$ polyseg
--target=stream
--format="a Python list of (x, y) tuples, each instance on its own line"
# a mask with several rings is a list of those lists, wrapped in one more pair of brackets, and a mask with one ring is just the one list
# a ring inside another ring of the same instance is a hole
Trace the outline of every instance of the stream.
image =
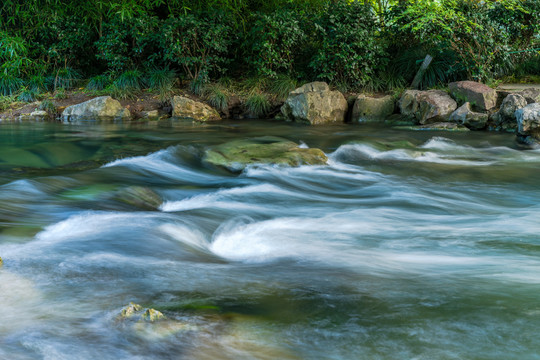
[[(540, 359), (540, 150), (519, 150), (511, 133), (410, 131), (372, 125), (354, 125), (308, 127), (268, 121), (231, 121), (210, 125), (175, 122), (120, 124), (0, 124), (0, 256), (4, 263), (0, 270), (0, 360), (168, 359)], [(270, 135), (282, 137), (306, 146), (323, 149), (329, 159), (328, 165), (291, 167), (258, 164), (234, 174), (201, 162), (205, 149), (229, 141)], [(167, 320), (151, 322), (123, 320), (118, 314), (131, 302), (163, 312)], [(133, 188), (150, 190), (162, 199), (155, 210), (121, 200), (122, 193)]]

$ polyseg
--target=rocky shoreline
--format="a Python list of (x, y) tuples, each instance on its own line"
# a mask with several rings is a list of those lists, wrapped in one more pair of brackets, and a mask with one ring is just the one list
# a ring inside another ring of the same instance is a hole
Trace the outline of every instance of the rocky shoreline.
[[(448, 89), (414, 90), (405, 90), (400, 96), (359, 94), (349, 95), (331, 89), (325, 82), (314, 82), (306, 84), (292, 91), (283, 103), (274, 104), (275, 109), (269, 113), (276, 119), (312, 125), (324, 125), (340, 123), (359, 124), (373, 122), (388, 123), (402, 129), (415, 130), (477, 131), (482, 130), (516, 133), (518, 142), (532, 148), (540, 145), (540, 88), (528, 88), (516, 90), (497, 90), (480, 83), (471, 81), (449, 83)], [(200, 99), (186, 94), (175, 96), (166, 104), (148, 99), (137, 99), (129, 102), (116, 100), (108, 96), (66, 99), (69, 106), (54, 103), (48, 108), (41, 105), (46, 101), (29, 104), (17, 110), (12, 109), (0, 114), (0, 121), (53, 121), (74, 122), (84, 120), (125, 121), (153, 121), (167, 119), (186, 119), (198, 122), (213, 122), (228, 118), (237, 119), (252, 118), (241, 102), (232, 101), (226, 109), (218, 111)]]

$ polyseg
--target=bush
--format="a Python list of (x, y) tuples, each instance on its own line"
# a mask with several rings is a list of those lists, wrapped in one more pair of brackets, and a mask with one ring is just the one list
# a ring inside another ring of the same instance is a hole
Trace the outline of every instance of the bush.
[(220, 84), (214, 84), (206, 87), (205, 96), (209, 104), (220, 111), (224, 111), (228, 108), (229, 98), (228, 92)]
[(21, 88), (23, 84), (23, 80), (9, 73), (5, 72), (0, 72), (0, 96), (8, 96), (12, 95), (17, 92)]
[(116, 16), (111, 20), (103, 25), (103, 35), (95, 44), (97, 51), (96, 58), (104, 61), (107, 65), (107, 69), (115, 73), (119, 73), (136, 67), (147, 66), (160, 62), (161, 56), (159, 49), (156, 45), (159, 41), (160, 34), (158, 33), (159, 21), (157, 17), (151, 16), (134, 17), (125, 19), (120, 16)]
[(23, 87), (20, 91), (20, 93), (17, 98), (18, 101), (23, 102), (29, 102), (27, 103), (33, 102), (37, 100), (38, 93), (33, 89), (27, 87)]
[(216, 13), (196, 16), (192, 14), (187, 14), (176, 17), (169, 17), (164, 23), (160, 32), (161, 46), (166, 60), (173, 64), (180, 66), (189, 80), (206, 83), (210, 77), (223, 74), (229, 61), (227, 57), (232, 36), (232, 28), (222, 14)]
[(108, 85), (110, 81), (109, 77), (106, 75), (98, 75), (89, 79), (89, 81), (87, 85), (86, 84), (86, 89), (92, 91), (100, 91), (106, 88)]
[(30, 52), (32, 57), (36, 59), (41, 59), (45, 67), (50, 68), (59, 68), (74, 67), (87, 69), (91, 65), (94, 58), (92, 47), (95, 35), (91, 28), (88, 24), (81, 20), (80, 16), (68, 15), (63, 16), (55, 15), (49, 18), (35, 35)]
[(79, 80), (81, 79), (81, 74), (77, 70), (67, 67), (56, 70), (54, 81), (54, 90), (59, 88), (68, 90), (74, 88)]
[[(397, 7), (392, 11), (388, 25), (388, 32), (393, 38), (396, 45), (403, 53), (414, 49), (421, 49), (422, 56), (419, 60), (427, 54), (431, 54), (435, 58), (432, 67), (432, 80), (427, 82), (433, 86), (435, 80), (444, 83), (453, 79), (467, 78), (481, 81), (485, 81), (493, 77), (504, 75), (512, 65), (510, 55), (509, 35), (489, 17), (488, 5), (471, 1), (464, 1), (458, 2), (451, 0), (436, 1), (430, 0)], [(418, 70), (418, 65), (408, 75)]]
[(138, 70), (130, 70), (124, 72), (118, 76), (116, 80), (114, 81), (114, 85), (119, 89), (124, 90), (128, 90), (132, 92), (140, 91), (143, 87), (144, 80), (143, 77), (143, 73)]
[(378, 33), (379, 23), (370, 7), (356, 1), (351, 3), (344, 1), (338, 1), (329, 4), (325, 12), (316, 19), (316, 24), (319, 31), (320, 45), (310, 64), (318, 78), (336, 84), (344, 84), (352, 88), (360, 88), (366, 85), (379, 70), (383, 69), (389, 58), (384, 44)]
[(293, 72), (297, 57), (302, 54), (301, 49), (307, 40), (307, 36), (302, 26), (300, 16), (297, 12), (289, 9), (278, 9), (269, 14), (256, 13), (254, 22), (247, 36), (245, 47), (248, 55), (247, 62), (252, 72), (260, 76), (268, 76), (273, 78), (277, 77), (278, 73), (292, 74)]
[(271, 105), (268, 99), (265, 94), (258, 92), (254, 92), (249, 95), (246, 101), (245, 105), (248, 110), (253, 116), (257, 117), (261, 117), (267, 114), (270, 109)]

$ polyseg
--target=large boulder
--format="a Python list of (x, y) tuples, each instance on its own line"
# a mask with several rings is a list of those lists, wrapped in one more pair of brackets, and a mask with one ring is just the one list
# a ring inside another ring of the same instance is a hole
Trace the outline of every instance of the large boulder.
[(421, 124), (424, 124), (443, 121), (447, 120), (457, 107), (457, 104), (446, 92), (439, 90), (419, 91), (417, 90), (406, 90), (398, 102), (401, 113), (406, 116), (413, 117)]
[(275, 164), (292, 166), (307, 165), (323, 165), (327, 163), (327, 158), (322, 150), (314, 148), (304, 148), (291, 141), (277, 137), (267, 136), (253, 139), (232, 141), (206, 150), (203, 161), (211, 165), (221, 167), (234, 172), (243, 170), (247, 165), (260, 163), (267, 164)]
[(211, 121), (216, 121), (221, 120), (219, 113), (213, 108), (208, 105), (201, 102), (196, 101), (183, 96), (174, 96), (171, 102), (172, 108), (172, 116), (174, 117), (191, 119), (202, 122)]
[(508, 94), (504, 99), (500, 107), (499, 111), (492, 115), (492, 119), (496, 129), (506, 131), (515, 131), (517, 127), (517, 123), (515, 114), (517, 110), (521, 109), (527, 105), (527, 101), (522, 95), (518, 94)]
[(338, 91), (331, 91), (328, 85), (323, 82), (313, 82), (304, 85), (289, 93), (288, 97), (281, 109), (282, 114), (289, 120), (306, 123), (313, 125), (339, 123), (343, 123), (348, 109), (348, 105), (346, 100), (342, 93)]
[(92, 119), (105, 120), (115, 120), (117, 119), (126, 120), (131, 118), (130, 110), (122, 107), (120, 102), (108, 96), (101, 96), (79, 104), (70, 106), (65, 109), (62, 114), (62, 118), (66, 121), (85, 119), (94, 120)]
[(393, 114), (395, 106), (395, 102), (393, 97), (389, 95), (382, 97), (373, 97), (364, 95), (360, 95), (355, 99), (352, 111), (351, 121), (357, 123), (367, 122), (380, 120), (384, 120), (388, 117)]
[(449, 83), (449, 88), (453, 96), (461, 103), (468, 102), (471, 104), (472, 108), (478, 111), (488, 111), (496, 107), (497, 103), (497, 96), (498, 98), (497, 91), (484, 84), (472, 81), (460, 81), (458, 82)]
[(515, 114), (517, 121), (519, 134), (525, 136), (530, 136), (537, 140), (540, 140), (540, 103), (534, 103), (526, 106), (522, 108), (517, 110)]
[(481, 113), (473, 112), (470, 107), (470, 104), (467, 102), (460, 107), (449, 116), (449, 121), (458, 123), (467, 127), (467, 128), (477, 130), (485, 128), (489, 117), (487, 113)]

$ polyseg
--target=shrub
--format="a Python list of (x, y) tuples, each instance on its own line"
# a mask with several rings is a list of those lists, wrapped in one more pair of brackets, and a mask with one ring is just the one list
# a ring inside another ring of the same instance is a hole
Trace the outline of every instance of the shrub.
[(254, 92), (249, 95), (246, 101), (245, 105), (248, 110), (253, 116), (257, 117), (261, 117), (267, 114), (270, 109), (271, 105), (268, 99), (264, 93), (258, 92)]
[(458, 78), (468, 78), (486, 82), (491, 77), (503, 75), (512, 65), (510, 55), (509, 34), (489, 18), (488, 5), (467, 0), (459, 2), (451, 0), (438, 1), (430, 0), (396, 7), (391, 14), (388, 24), (388, 32), (393, 38), (396, 45), (405, 52), (411, 49), (421, 49), (422, 58), (428, 53), (434, 57), (434, 61), (430, 68), (440, 69), (431, 73), (432, 80), (427, 83), (437, 80), (444, 83), (450, 80)]
[(49, 66), (53, 68), (68, 67), (88, 68), (94, 58), (92, 47), (95, 35), (90, 25), (81, 20), (81, 17), (77, 15), (61, 15), (55, 14), (47, 19), (48, 21), (43, 23), (38, 32), (36, 32), (30, 52), (33, 58), (40, 58)]
[(349, 3), (345, 1), (338, 1), (329, 4), (325, 12), (315, 20), (319, 31), (320, 45), (310, 64), (311, 68), (315, 71), (317, 77), (328, 82), (345, 84), (353, 88), (363, 87), (371, 80), (375, 73), (386, 65), (388, 57), (384, 43), (379, 37), (378, 32), (379, 23), (370, 7), (356, 1)]
[(11, 74), (4, 71), (5, 72), (0, 72), (0, 96), (8, 96), (12, 95), (17, 92), (21, 88), (23, 84), (23, 80)]
[(144, 66), (160, 62), (161, 56), (158, 46), (160, 36), (158, 32), (159, 22), (158, 18), (153, 16), (146, 16), (123, 18), (119, 15), (114, 17), (103, 25), (103, 32), (102, 36), (95, 44), (97, 51), (96, 58), (105, 61), (108, 69), (115, 73), (119, 73), (135, 67)]
[(42, 101), (38, 108), (40, 109), (38, 110), (43, 110), (50, 114), (55, 114), (57, 113), (57, 109), (53, 102), (50, 100), (46, 99)]
[[(222, 14), (214, 13), (215, 14), (199, 15), (187, 14), (176, 17), (169, 17), (162, 26), (160, 36), (165, 59), (171, 63), (180, 66), (189, 80), (206, 83), (210, 77), (222, 74), (229, 61), (227, 57), (232, 36), (232, 28)], [(201, 87), (196, 84), (197, 88)]]
[(89, 79), (87, 86), (86, 84), (86, 89), (92, 91), (100, 91), (106, 88), (110, 81), (109, 77), (106, 75), (98, 75)]
[(290, 76), (284, 75), (279, 75), (274, 79), (272, 79), (269, 83), (267, 87), (268, 91), (274, 95), (277, 99), (281, 100), (285, 100), (290, 92), (298, 87), (298, 81)]
[(62, 68), (57, 70), (55, 75), (54, 84), (54, 89), (62, 88), (63, 89), (71, 89), (75, 87), (77, 82), (81, 79), (81, 74), (76, 70), (67, 66), (66, 68)]
[(301, 53), (301, 48), (307, 40), (307, 36), (302, 26), (300, 16), (297, 12), (289, 9), (278, 9), (269, 14), (263, 14), (259, 13), (255, 15), (255, 20), (247, 36), (246, 45), (248, 56), (247, 61), (249, 66), (253, 72), (260, 76), (268, 76), (273, 78), (277, 77), (278, 73), (292, 74), (294, 69), (295, 60)]
[(38, 92), (33, 89), (27, 87), (23, 87), (20, 91), (20, 93), (17, 98), (18, 101), (23, 102), (33, 102), (37, 100)]
[(114, 82), (114, 84), (118, 89), (125, 90), (129, 90), (133, 92), (141, 90), (143, 87), (144, 80), (142, 71), (136, 70), (129, 70), (122, 73), (118, 76)]
[(206, 87), (205, 96), (209, 104), (215, 108), (221, 111), (225, 111), (228, 107), (229, 97), (228, 93), (224, 87), (218, 84), (214, 84)]
[(42, 93), (47, 91), (49, 86), (48, 87), (48, 82), (46, 77), (41, 75), (34, 75), (36, 76), (32, 76), (28, 82), (29, 88), (33, 90), (38, 93)]

